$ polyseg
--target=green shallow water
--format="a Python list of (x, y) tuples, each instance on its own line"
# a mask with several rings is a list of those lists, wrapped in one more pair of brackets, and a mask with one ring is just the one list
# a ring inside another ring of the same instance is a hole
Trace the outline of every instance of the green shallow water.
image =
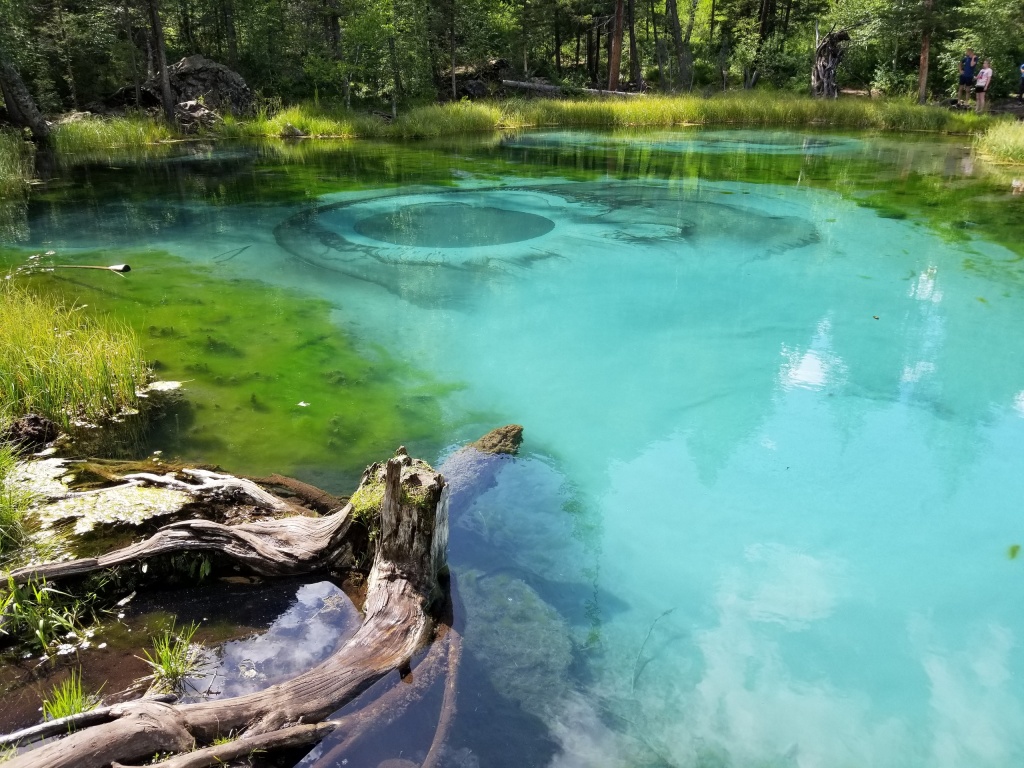
[[(192, 415), (154, 438), (152, 446), (247, 472), (290, 471), (343, 492), (362, 466), (402, 443), (442, 465), (452, 446), (512, 420), (527, 427), (523, 457), (504, 463), (493, 488), (452, 508), (451, 556), (465, 611), (467, 659), (447, 765), (586, 766), (1012, 766), (1024, 759), (1024, 701), (1020, 698), (1023, 561), (1011, 555), (1022, 536), (1024, 389), (1021, 198), (1011, 196), (1009, 178), (981, 167), (961, 141), (757, 131), (677, 131), (640, 134), (547, 132), (433, 144), (198, 145), (143, 165), (113, 159), (65, 169), (21, 207), (6, 211), (8, 259), (49, 248), (66, 261), (129, 261), (135, 270), (126, 281), (101, 274), (43, 276), (37, 283), (125, 317), (140, 329), (167, 376), (189, 379)], [(434, 711), (409, 716), (401, 729), (349, 756), (319, 748), (305, 765), (369, 764), (427, 751)]]

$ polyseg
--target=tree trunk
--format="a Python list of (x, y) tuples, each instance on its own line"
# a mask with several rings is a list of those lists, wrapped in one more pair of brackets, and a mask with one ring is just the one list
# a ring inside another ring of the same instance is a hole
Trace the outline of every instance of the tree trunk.
[(680, 60), (681, 71), (680, 72), (680, 86), (685, 86), (688, 91), (692, 90), (693, 78), (693, 60), (691, 43), (691, 39), (694, 26), (698, 0), (691, 0), (688, 17), (687, 26), (682, 43), (682, 56)]
[(683, 84), (683, 79), (685, 72), (684, 49), (683, 36), (679, 18), (676, 0), (666, 0), (666, 14), (668, 23), (671, 29), (675, 49), (676, 61), (676, 69), (679, 85)]
[(160, 91), (163, 110), (168, 123), (174, 123), (174, 101), (170, 86), (170, 81), (166, 56), (164, 36), (159, 7), (159, 0), (148, 0), (147, 2), (150, 18), (152, 34), (160, 79)]
[(39, 110), (16, 68), (9, 62), (5, 60), (0, 60), (0, 87), (9, 117), (15, 126), (30, 129), (34, 141), (41, 143), (47, 143), (51, 130)]
[[(424, 464), (409, 458), (402, 450), (384, 465), (375, 464), (364, 473), (363, 484), (383, 484), (377, 549), (367, 583), (363, 624), (347, 642), (319, 666), (290, 680), (251, 694), (176, 706), (152, 701), (130, 702), (110, 708), (108, 721), (88, 727), (12, 759), (10, 768), (103, 768), (109, 765), (149, 760), (155, 753), (181, 753), (156, 763), (164, 768), (203, 768), (246, 756), (257, 750), (314, 744), (337, 729), (357, 731), (366, 725), (356, 713), (339, 720), (321, 722), (389, 672), (405, 667), (430, 636), (434, 626), (433, 609), (443, 595), (439, 577), (445, 568), (448, 515), (444, 478)], [(353, 514), (352, 505), (324, 518), (290, 518), (232, 527), (201, 520), (165, 528), (148, 541), (109, 555), (110, 562), (136, 561), (171, 551), (217, 550), (267, 574), (312, 572), (329, 567), (342, 553)], [(61, 565), (60, 573), (44, 568), (14, 574), (19, 580), (45, 571), (52, 578), (101, 569), (101, 557)], [(164, 546), (169, 539), (176, 540), (173, 549)], [(457, 654), (457, 647), (449, 645), (449, 655)]]
[(562, 76), (562, 64), (561, 53), (562, 43), (561, 32), (560, 15), (556, 5), (554, 13), (554, 52), (556, 72), (559, 78)]
[(608, 79), (608, 91), (618, 91), (621, 63), (621, 55), (623, 32), (624, 6), (624, 0), (616, 0), (613, 28), (610, 49)]
[[(194, 38), (192, 26), (191, 10), (189, 4), (189, 0), (179, 0), (179, 19), (180, 27), (179, 38), (187, 53), (193, 53), (197, 52), (197, 47)], [(127, 3), (123, 7), (127, 12)]]
[(451, 4), (450, 25), (450, 52), (451, 80), (452, 100), (457, 101), (456, 64), (456, 31), (457, 13), (456, 0), (450, 0)]
[(922, 30), (919, 66), (918, 101), (921, 105), (927, 103), (928, 89), (928, 81), (930, 50), (931, 13), (933, 6), (933, 0), (924, 0), (925, 17)]
[(141, 107), (141, 81), (137, 59), (137, 50), (135, 38), (132, 27), (127, 3), (123, 3), (122, 8), (123, 21), (125, 28), (126, 39), (128, 46), (132, 71), (136, 110)]
[(643, 80), (642, 69), (636, 37), (635, 24), (635, 20), (636, 0), (628, 0), (628, 5), (627, 9), (628, 15), (629, 51), (629, 63), (630, 79), (635, 85), (638, 90), (643, 90), (644, 85)]
[(587, 29), (586, 36), (587, 72), (590, 82), (596, 82), (596, 68), (594, 62), (594, 57), (593, 53), (594, 47), (594, 26), (592, 23)]
[(233, 0), (223, 0), (223, 12), (228, 52), (228, 59), (229, 63), (232, 68), (237, 68), (238, 62), (237, 40), (236, 27), (234, 19), (234, 13)]
[(392, 92), (391, 105), (392, 119), (397, 119), (398, 114), (397, 105), (401, 84), (400, 70), (396, 50), (395, 38), (392, 34), (388, 40), (389, 54), (392, 71)]
[(528, 30), (528, 0), (523, 0), (522, 5), (521, 31), (522, 35), (523, 74), (524, 78), (528, 76), (528, 51), (529, 47)]

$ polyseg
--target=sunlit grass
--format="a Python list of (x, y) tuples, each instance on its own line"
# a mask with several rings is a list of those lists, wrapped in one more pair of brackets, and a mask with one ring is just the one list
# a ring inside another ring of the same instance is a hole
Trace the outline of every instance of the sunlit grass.
[(29, 412), (46, 416), (65, 428), (78, 419), (96, 423), (137, 406), (137, 389), (145, 383), (149, 374), (140, 344), (135, 334), (125, 326), (108, 320), (97, 320), (83, 311), (84, 307), (69, 306), (48, 297), (38, 296), (7, 279), (0, 282), (0, 393), (0, 426)]
[(977, 144), (980, 150), (985, 154), (997, 160), (1012, 163), (1024, 164), (1024, 122), (1014, 121), (1000, 121), (990, 126), (979, 138)]
[(33, 146), (15, 132), (0, 129), (0, 200), (22, 193), (32, 174), (33, 162)]
[(696, 96), (652, 96), (621, 99), (553, 99), (511, 100), (501, 104), (502, 116), (500, 127), (557, 126), (643, 127), (682, 125), (718, 125), (828, 127), (914, 131), (918, 130), (967, 132), (985, 123), (985, 119), (969, 113), (957, 113), (932, 107), (922, 107), (902, 99), (858, 99), (820, 100), (778, 93), (753, 92), (718, 95), (707, 98)]
[(59, 154), (86, 154), (97, 150), (115, 148), (138, 148), (178, 138), (177, 132), (164, 121), (146, 115), (127, 115), (113, 118), (92, 117), (61, 124), (55, 127), (52, 133), (53, 146)]
[(246, 138), (277, 137), (290, 135), (293, 129), (308, 137), (337, 138), (373, 137), (383, 135), (385, 124), (381, 118), (329, 107), (320, 107), (309, 104), (300, 104), (285, 108), (273, 113), (267, 110), (260, 110), (254, 117), (242, 119), (226, 116), (217, 133), (224, 138)]
[(95, 708), (99, 702), (98, 695), (88, 694), (83, 690), (80, 670), (73, 670), (66, 679), (54, 686), (47, 698), (43, 700), (42, 707), (44, 720), (55, 720), (89, 711)]
[(588, 98), (536, 99), (515, 98), (490, 102), (460, 102), (411, 108), (390, 124), (382, 119), (308, 104), (286, 108), (273, 115), (263, 113), (250, 120), (228, 119), (218, 133), (226, 137), (258, 137), (281, 136), (289, 124), (306, 135), (351, 138), (418, 138), (533, 127), (652, 127), (682, 125), (707, 125), (825, 127), (903, 131), (970, 132), (988, 124), (988, 118), (931, 107), (923, 107), (903, 99), (858, 99), (820, 100), (780, 93), (752, 92), (710, 96), (655, 96), (603, 99)]

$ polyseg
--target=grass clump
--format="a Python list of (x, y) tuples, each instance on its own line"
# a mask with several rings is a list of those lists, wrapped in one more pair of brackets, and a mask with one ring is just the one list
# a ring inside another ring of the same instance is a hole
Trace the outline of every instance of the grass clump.
[(198, 624), (193, 623), (178, 633), (173, 624), (154, 638), (152, 652), (143, 650), (144, 658), (140, 657), (152, 670), (153, 682), (150, 691), (183, 694), (188, 677), (200, 677), (203, 654), (203, 646), (192, 641), (199, 628)]
[(25, 188), (32, 175), (33, 165), (33, 146), (14, 131), (0, 130), (0, 200), (21, 194)]
[(385, 124), (380, 118), (359, 114), (333, 107), (321, 107), (305, 103), (288, 107), (275, 112), (262, 108), (254, 117), (240, 120), (227, 115), (218, 130), (219, 135), (225, 138), (257, 138), (289, 136), (292, 128), (309, 137), (332, 138), (376, 137), (383, 135)]
[(985, 154), (997, 160), (1011, 163), (1024, 164), (1024, 123), (1016, 121), (1000, 121), (990, 126), (977, 142), (978, 148)]
[(88, 694), (83, 690), (80, 670), (72, 670), (70, 674), (66, 679), (54, 686), (47, 698), (43, 700), (42, 706), (44, 720), (54, 720), (89, 711), (98, 706), (100, 700), (98, 694)]
[(73, 652), (80, 644), (87, 648), (93, 631), (83, 629), (88, 617), (95, 619), (95, 594), (81, 598), (76, 598), (47, 584), (45, 580), (18, 584), (9, 576), (6, 587), (0, 594), (0, 614), (4, 619), (0, 634), (22, 641), (45, 657), (55, 650), (58, 655), (66, 655)]
[(166, 122), (144, 115), (127, 115), (114, 118), (88, 117), (57, 125), (52, 132), (53, 145), (59, 154), (87, 155), (98, 150), (113, 148), (139, 148), (176, 138), (177, 134)]
[(141, 346), (134, 333), (127, 327), (113, 322), (94, 319), (83, 313), (84, 307), (70, 307), (57, 300), (34, 294), (8, 280), (0, 282), (0, 391), (0, 426), (27, 413), (36, 413), (47, 417), (66, 429), (75, 421), (99, 422), (137, 407), (137, 390), (149, 377)]
[(26, 538), (23, 522), (24, 515), (31, 503), (31, 496), (7, 481), (17, 461), (17, 457), (12, 448), (0, 443), (0, 555), (9, 552), (20, 546)]

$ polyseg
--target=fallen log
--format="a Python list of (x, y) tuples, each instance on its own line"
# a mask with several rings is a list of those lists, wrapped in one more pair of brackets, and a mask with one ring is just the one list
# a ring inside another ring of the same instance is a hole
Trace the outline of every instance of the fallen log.
[[(435, 624), (432, 611), (442, 593), (438, 577), (445, 568), (448, 520), (444, 478), (426, 464), (401, 453), (384, 465), (374, 464), (364, 474), (362, 486), (382, 484), (377, 552), (368, 579), (362, 626), (337, 652), (312, 670), (265, 690), (232, 698), (174, 706), (150, 701), (125, 703), (109, 709), (111, 719), (14, 758), (10, 768), (95, 768), (147, 760), (156, 753), (179, 754), (166, 764), (196, 768), (264, 749), (315, 743), (345, 723), (326, 719), (387, 673), (407, 667), (416, 651), (428, 640)], [(295, 518), (232, 526), (196, 520), (167, 527), (145, 542), (102, 557), (18, 571), (18, 579), (75, 575), (172, 551), (218, 549), (262, 574), (302, 573), (331, 564), (337, 556), (329, 550), (343, 542), (353, 514), (352, 504), (325, 519)], [(230, 742), (212, 744), (226, 736)]]
[(559, 86), (521, 81), (501, 80), (502, 87), (536, 92), (550, 95), (565, 96), (580, 93), (587, 95), (605, 97), (639, 97), (645, 94), (637, 92), (613, 91), (584, 88), (567, 90)]

